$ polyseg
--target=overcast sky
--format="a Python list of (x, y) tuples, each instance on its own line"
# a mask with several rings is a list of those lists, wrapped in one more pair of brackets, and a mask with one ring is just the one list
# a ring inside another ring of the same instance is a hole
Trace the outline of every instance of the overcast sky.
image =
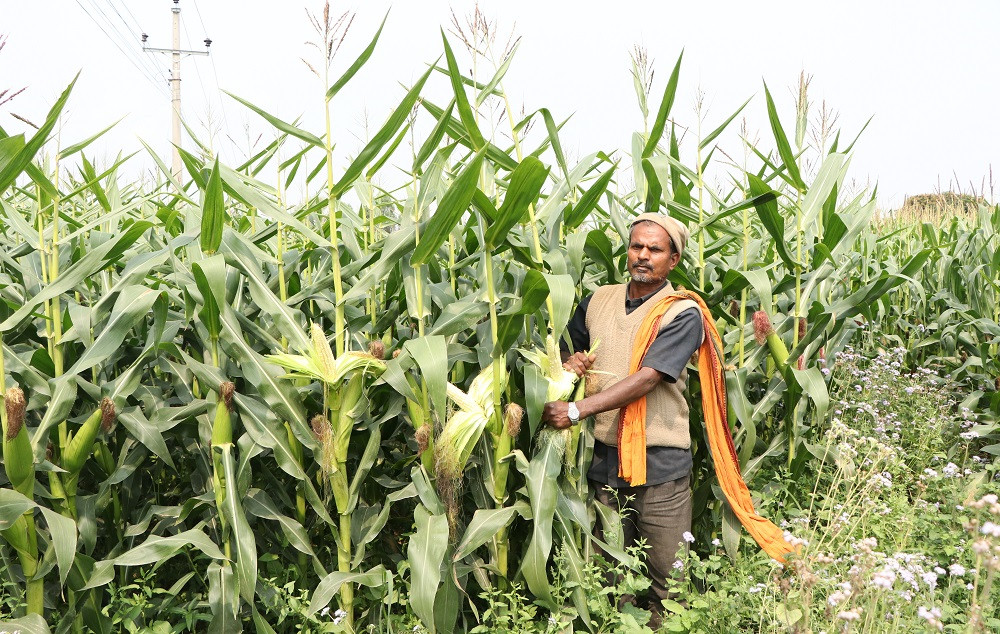
[[(904, 195), (955, 188), (989, 191), (989, 168), (1000, 169), (1000, 39), (1000, 2), (989, 0), (947, 3), (916, 0), (906, 2), (840, 1), (725, 2), (481, 0), (480, 10), (496, 24), (500, 49), (512, 30), (523, 39), (504, 85), (518, 111), (548, 107), (558, 119), (574, 115), (561, 134), (567, 154), (578, 159), (596, 150), (628, 149), (632, 132), (643, 127), (629, 73), (629, 53), (637, 43), (654, 59), (654, 110), (678, 53), (685, 52), (674, 116), (680, 124), (695, 125), (695, 94), (704, 92), (705, 126), (711, 130), (749, 97), (754, 97), (745, 111), (750, 129), (772, 148), (761, 82), (767, 81), (788, 129), (794, 129), (792, 89), (803, 69), (814, 77), (809, 92), (816, 111), (824, 100), (837, 112), (844, 137), (852, 138), (870, 116), (875, 116), (856, 147), (850, 173), (859, 183), (878, 181), (882, 206), (898, 206)], [(77, 142), (124, 116), (122, 123), (89, 150), (101, 160), (141, 148), (141, 137), (169, 161), (170, 110), (167, 83), (169, 58), (141, 51), (139, 33), (149, 34), (148, 46), (170, 47), (171, 0), (3, 0), (0, 27), (8, 41), (0, 56), (0, 88), (28, 88), (0, 111), (0, 124), (11, 133), (27, 128), (7, 113), (11, 111), (37, 122), (78, 70), (82, 72), (70, 103), (61, 138), (62, 145)], [(191, 128), (208, 138), (207, 127), (218, 128), (213, 145), (225, 162), (237, 163), (266, 125), (219, 89), (230, 91), (289, 121), (302, 115), (305, 127), (321, 133), (322, 86), (299, 57), (318, 63), (316, 51), (304, 44), (314, 37), (304, 8), (322, 13), (322, 2), (263, 2), (259, 0), (182, 0), (182, 47), (204, 50), (203, 38), (212, 38), (211, 57), (187, 57), (182, 64), (183, 111)], [(372, 60), (333, 102), (339, 162), (360, 149), (368, 127), (377, 127), (409, 86), (442, 51), (439, 27), (449, 25), (452, 9), (463, 20), (476, 4), (469, 0), (396, 1)], [(335, 77), (363, 50), (391, 3), (381, 0), (333, 3), (333, 12), (352, 11), (357, 14), (333, 65)], [(444, 104), (449, 90), (446, 78), (434, 75), (425, 93)], [(730, 137), (727, 149), (742, 156), (738, 142)], [(151, 164), (148, 157), (138, 156), (134, 170)]]

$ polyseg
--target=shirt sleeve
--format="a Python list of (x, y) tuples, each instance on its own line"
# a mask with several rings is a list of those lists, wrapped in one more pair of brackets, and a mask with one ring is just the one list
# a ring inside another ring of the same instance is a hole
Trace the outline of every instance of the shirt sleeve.
[[(586, 324), (586, 315), (588, 307), (593, 295), (588, 295), (581, 300), (567, 326), (567, 331), (573, 346), (573, 351), (576, 352), (589, 350), (590, 346), (590, 338), (589, 331)], [(560, 340), (560, 347), (563, 352), (569, 353), (570, 351), (564, 338)]]
[(663, 375), (664, 380), (675, 382), (703, 340), (703, 328), (701, 312), (698, 308), (693, 307), (680, 312), (653, 341), (643, 361), (643, 366), (655, 369)]

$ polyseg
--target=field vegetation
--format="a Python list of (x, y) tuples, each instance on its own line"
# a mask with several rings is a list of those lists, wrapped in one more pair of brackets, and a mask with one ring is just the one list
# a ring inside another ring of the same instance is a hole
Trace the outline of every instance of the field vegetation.
[[(239, 165), (222, 165), (204, 143), (181, 154), (186, 170), (178, 179), (154, 152), (157, 181), (128, 182), (120, 175), (130, 156), (102, 165), (87, 155), (94, 137), (60, 145), (53, 134), (74, 87), (69, 85), (36, 129), (0, 132), (0, 382), (4, 469), (0, 475), (0, 614), (6, 629), (27, 632), (463, 632), (648, 632), (647, 613), (621, 600), (646, 588), (641, 556), (613, 539), (621, 517), (594, 502), (584, 475), (594, 444), (587, 425), (570, 439), (541, 431), (542, 403), (573, 393), (551, 360), (577, 300), (601, 284), (622, 281), (630, 217), (661, 209), (689, 225), (693, 237), (671, 281), (701, 295), (712, 309), (725, 346), (730, 423), (745, 477), (760, 512), (785, 528), (801, 552), (781, 567), (748, 540), (717, 487), (701, 418), (697, 370), (690, 383), (695, 464), (693, 548), (676, 580), (683, 600), (669, 605), (663, 631), (995, 631), (1000, 623), (993, 588), (1000, 561), (1000, 489), (994, 479), (1000, 397), (1000, 208), (980, 199), (934, 209), (934, 217), (876, 214), (875, 194), (847, 186), (849, 157), (859, 130), (840, 132), (810, 110), (807, 76), (801, 77), (794, 120), (781, 121), (769, 88), (723, 117), (686, 120), (674, 105), (685, 75), (680, 55), (654, 93), (651, 60), (635, 52), (631, 69), (644, 125), (624, 151), (570, 158), (560, 144), (561, 113), (514, 111), (503, 83), (517, 44), (494, 55), (489, 22), (480, 16), (442, 36), (442, 58), (402, 92), (398, 104), (345, 167), (334, 165), (329, 121), (338, 92), (357, 85), (382, 31), (351, 52), (340, 20), (327, 11), (317, 16), (327, 129), (315, 132), (233, 95), (273, 130), (272, 142)], [(720, 148), (720, 137), (752, 107), (768, 115), (769, 140)], [(431, 84), (450, 87), (443, 103), (428, 98)]]

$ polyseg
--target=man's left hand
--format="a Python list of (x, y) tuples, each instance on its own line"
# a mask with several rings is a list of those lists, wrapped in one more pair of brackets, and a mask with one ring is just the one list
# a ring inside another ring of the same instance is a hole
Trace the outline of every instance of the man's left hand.
[(542, 420), (554, 428), (559, 430), (569, 428), (572, 424), (568, 416), (568, 403), (561, 401), (553, 401), (545, 404), (542, 415)]

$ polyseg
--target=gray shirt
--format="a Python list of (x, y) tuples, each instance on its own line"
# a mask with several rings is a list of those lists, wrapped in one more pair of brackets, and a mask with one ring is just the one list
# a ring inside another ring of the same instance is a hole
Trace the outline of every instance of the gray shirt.
[[(699, 309), (691, 308), (681, 312), (656, 336), (643, 360), (643, 366), (656, 369), (666, 381), (675, 382), (702, 341), (703, 335), (702, 317)], [(647, 447), (647, 480), (645, 486), (660, 484), (687, 476), (692, 468), (692, 458), (690, 450), (671, 447)], [(627, 482), (618, 477), (619, 463), (617, 448), (595, 440), (594, 456), (587, 477), (598, 484), (606, 484), (616, 488), (630, 487)], [(590, 348), (590, 335), (586, 325), (586, 312), (593, 295), (589, 295), (581, 301), (567, 327), (575, 351), (584, 351)], [(628, 315), (663, 288), (636, 299), (626, 298), (625, 310)], [(563, 349), (569, 351), (564, 341)]]

